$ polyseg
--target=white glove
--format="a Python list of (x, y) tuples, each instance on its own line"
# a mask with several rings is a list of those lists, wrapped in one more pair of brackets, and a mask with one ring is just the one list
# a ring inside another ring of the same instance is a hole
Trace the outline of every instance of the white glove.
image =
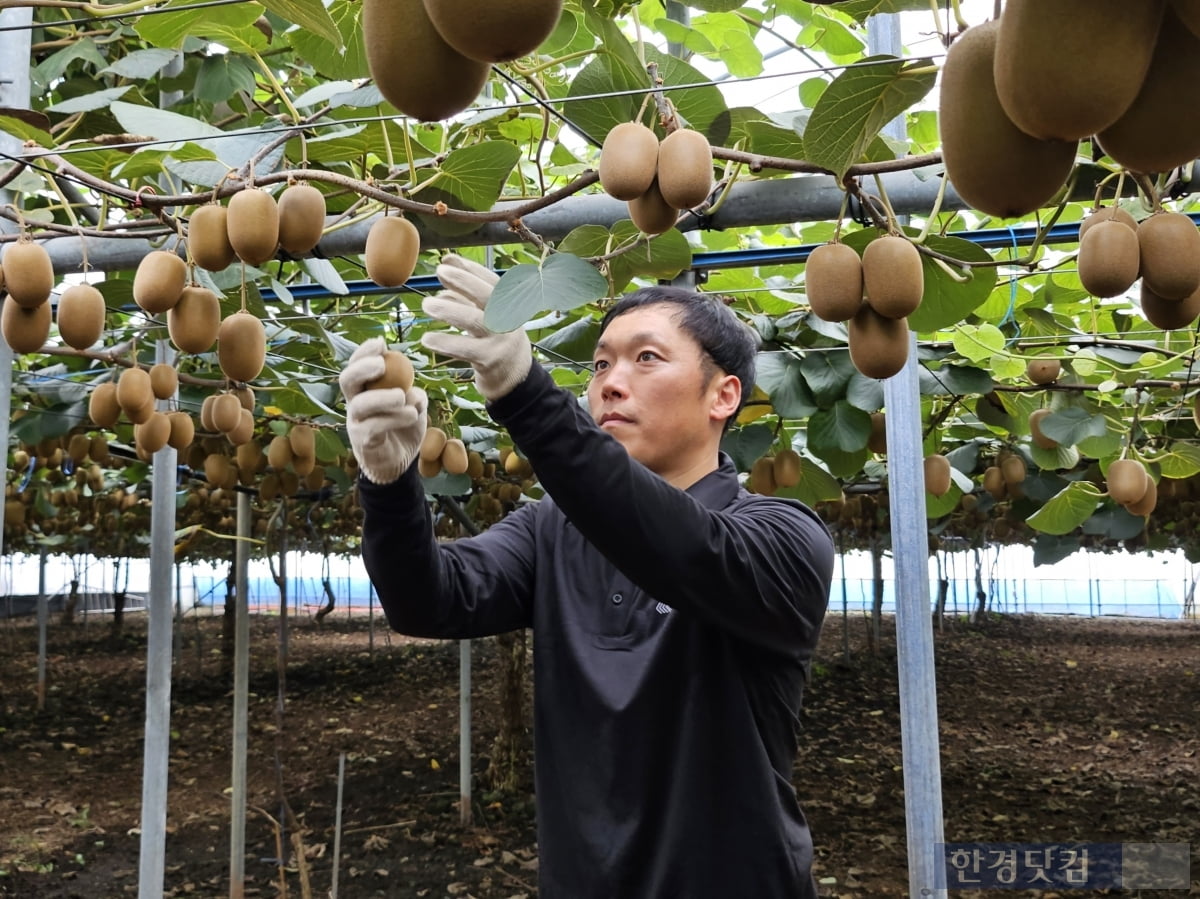
[(484, 326), (484, 310), (498, 277), (493, 271), (455, 254), (447, 254), (435, 271), (446, 290), (423, 301), (422, 308), (429, 315), (465, 332), (461, 334), (429, 331), (422, 336), (422, 344), (432, 351), (470, 363), (476, 372), (475, 383), (480, 393), (489, 401), (495, 401), (506, 395), (528, 376), (532, 362), (532, 347), (523, 329), (497, 333)]
[(376, 484), (388, 484), (398, 479), (415, 458), (427, 428), (427, 395), (419, 386), (405, 391), (398, 388), (366, 389), (364, 384), (384, 375), (383, 353), (387, 347), (382, 337), (367, 340), (354, 351), (346, 367), (339, 375), (339, 384), (347, 402), (347, 432), (362, 474)]

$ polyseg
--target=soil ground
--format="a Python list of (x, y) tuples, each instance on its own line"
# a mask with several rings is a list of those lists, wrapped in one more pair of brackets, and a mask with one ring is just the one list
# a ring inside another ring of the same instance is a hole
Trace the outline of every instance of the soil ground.
[[(248, 775), (247, 896), (279, 896), (281, 875), (291, 897), (332, 895), (339, 756), (345, 754), (338, 897), (535, 898), (537, 858), (531, 785), (502, 796), (475, 789), (472, 825), (459, 823), (458, 644), (402, 639), (361, 618), (334, 617), (322, 624), (293, 615), (288, 633), (285, 714), (276, 728), (278, 618), (253, 620)], [(977, 626), (955, 621), (935, 633), (945, 833), (950, 842), (1193, 842), (1199, 813), (1200, 623), (1004, 616)], [(0, 622), (0, 896), (47, 899), (137, 895), (146, 636), (144, 618), (131, 616), (121, 637), (113, 637), (102, 618), (69, 627), (51, 622), (45, 709), (36, 706), (36, 632), (31, 621)], [(814, 835), (823, 897), (902, 897), (908, 892), (895, 624), (886, 619), (877, 651), (868, 651), (866, 620), (830, 614), (805, 709), (795, 782)], [(221, 674), (218, 618), (180, 622), (172, 698), (166, 896), (229, 896), (231, 682)], [(473, 766), (479, 781), (496, 731), (500, 655), (492, 640), (473, 646)], [(304, 865), (283, 833), (287, 868), (278, 867), (279, 781), (298, 822)], [(1180, 896), (1180, 892), (1142, 891), (1139, 896)], [(1072, 891), (1064, 896), (1117, 894)]]

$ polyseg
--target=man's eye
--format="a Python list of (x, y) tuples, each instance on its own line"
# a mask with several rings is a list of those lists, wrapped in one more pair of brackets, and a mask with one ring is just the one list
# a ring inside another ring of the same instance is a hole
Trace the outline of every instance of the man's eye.
[(639, 361), (650, 361), (658, 359), (658, 354), (652, 351), (646, 350), (639, 353), (638, 357)]
[(593, 371), (600, 371), (606, 369), (608, 364), (606, 360), (595, 360), (593, 363)]

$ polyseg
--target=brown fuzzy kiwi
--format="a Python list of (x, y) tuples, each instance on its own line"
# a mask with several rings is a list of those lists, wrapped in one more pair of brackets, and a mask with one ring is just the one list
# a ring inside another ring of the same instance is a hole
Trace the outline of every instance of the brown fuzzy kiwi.
[(419, 457), (428, 461), (439, 460), (448, 438), (444, 430), (432, 426), (427, 428), (418, 452)]
[(259, 486), (259, 497), (266, 502), (271, 502), (279, 497), (281, 489), (279, 476), (274, 473), (268, 473), (263, 478)]
[(678, 219), (678, 210), (667, 202), (663, 196), (656, 178), (645, 193), (627, 203), (627, 210), (632, 221), (644, 234), (655, 235), (663, 233), (672, 228)]
[(428, 459), (419, 456), (417, 461), (419, 474), (423, 477), (428, 478), (434, 477), (441, 473), (442, 469), (440, 458)]
[(2, 263), (2, 257), (0, 257), (0, 292), (3, 292), (5, 288), (5, 284), (4, 271)]
[(291, 444), (287, 437), (283, 435), (277, 435), (269, 442), (267, 450), (267, 457), (269, 466), (277, 471), (281, 471), (286, 468), (292, 463), (294, 455), (292, 451)]
[(315, 458), (311, 456), (306, 456), (294, 455), (292, 462), (292, 469), (299, 477), (303, 478), (310, 474), (314, 469), (316, 464)]
[(314, 467), (304, 479), (304, 487), (308, 490), (314, 492), (319, 490), (324, 486), (326, 479), (325, 470), (325, 466), (321, 465), (315, 465)]
[(1158, 496), (1158, 486), (1151, 475), (1147, 471), (1146, 476), (1146, 490), (1138, 500), (1125, 504), (1126, 510), (1132, 515), (1145, 517), (1153, 512), (1157, 504)]
[(1139, 225), (1137, 234), (1140, 253), (1140, 267), (1143, 283), (1156, 294), (1166, 299), (1183, 299), (1200, 287), (1200, 231), (1186, 214), (1174, 212), (1159, 212), (1143, 220)]
[(1055, 382), (1061, 374), (1061, 361), (1051, 358), (1033, 358), (1028, 361), (1026, 367), (1026, 375), (1033, 384), (1044, 385)]
[(397, 388), (407, 392), (414, 384), (414, 369), (409, 359), (401, 351), (387, 350), (382, 354), (385, 367), (384, 374), (363, 384), (364, 389), (390, 389)]
[(264, 452), (258, 442), (251, 439), (237, 445), (235, 457), (239, 472), (253, 473), (258, 471), (265, 462)]
[(117, 380), (117, 400), (123, 412), (127, 414), (132, 410), (140, 409), (148, 401), (152, 403), (154, 399), (149, 372), (138, 366), (124, 369)]
[(397, 287), (402, 285), (412, 276), (420, 250), (420, 236), (414, 224), (405, 217), (385, 216), (376, 220), (369, 229), (364, 250), (364, 263), (369, 278), (381, 287)]
[(280, 219), (278, 206), (274, 197), (264, 190), (257, 188), (247, 188), (233, 195), (229, 200), (227, 225), (230, 243), (237, 257), (247, 264), (257, 266), (274, 258), (279, 240)]
[(1169, 9), (1160, 31), (1149, 68), (1133, 103), (1116, 122), (1096, 135), (1096, 139), (1105, 154), (1128, 169), (1144, 173), (1165, 172), (1190, 162), (1200, 155), (1200, 116), (1178, 114), (1180, 97), (1186, 96), (1200, 79), (1200, 37), (1187, 29)]
[(660, 143), (657, 172), (658, 187), (665, 202), (676, 209), (689, 209), (699, 206), (706, 201), (712, 189), (713, 173), (713, 162), (712, 149), (707, 138), (699, 132), (691, 129), (679, 129), (667, 135)]
[(255, 409), (256, 401), (253, 389), (245, 385), (233, 388), (229, 391), (237, 396), (242, 407), (253, 413)]
[(308, 424), (297, 424), (292, 427), (287, 436), (291, 446), (294, 457), (315, 458), (315, 445), (316, 431)]
[(50, 304), (45, 302), (34, 308), (22, 306), (15, 302), (5, 301), (0, 312), (0, 333), (10, 348), (16, 353), (22, 354), (38, 352), (45, 344), (50, 332), (52, 314)]
[(1052, 414), (1052, 410), (1045, 408), (1039, 408), (1030, 413), (1029, 422), (1032, 442), (1040, 448), (1050, 450), (1056, 449), (1059, 445), (1056, 441), (1049, 437), (1042, 431), (1041, 424), (1042, 420)]
[(862, 259), (863, 279), (867, 302), (877, 314), (893, 319), (905, 318), (919, 307), (924, 291), (924, 275), (920, 253), (910, 241), (897, 235), (886, 235), (871, 242), (864, 250)]
[(123, 409), (124, 414), (129, 421), (134, 424), (142, 424), (152, 416), (156, 411), (156, 403), (151, 393), (141, 407), (127, 409)]
[(104, 330), (106, 309), (104, 297), (97, 288), (90, 284), (75, 284), (61, 293), (57, 307), (57, 323), (60, 336), (67, 345), (80, 350), (88, 349), (98, 342)]
[(228, 232), (228, 208), (218, 204), (210, 204), (196, 208), (189, 221), (187, 232), (188, 241), (187, 246), (192, 259), (199, 266), (209, 271), (221, 271), (233, 263), (236, 257)]
[(423, 0), (364, 0), (361, 18), (361, 31), (369, 70), (384, 98), (404, 114), (422, 121), (434, 121), (447, 118), (467, 108), (479, 95), (492, 69), (488, 63), (468, 58), (451, 47), (440, 35), (427, 14)]
[(601, 186), (613, 198), (624, 201), (636, 199), (648, 190), (656, 175), (659, 153), (659, 141), (653, 130), (639, 122), (624, 122), (615, 126), (608, 132), (601, 150), (598, 167), (598, 174)]
[(225, 432), (227, 440), (234, 446), (240, 446), (250, 441), (253, 437), (255, 423), (254, 414), (243, 408), (238, 404), (238, 421), (236, 425)]
[(813, 312), (821, 319), (828, 322), (847, 322), (859, 309), (863, 301), (863, 282), (862, 259), (854, 249), (842, 243), (828, 243), (817, 247), (810, 253), (805, 265), (805, 287), (808, 300)]
[(907, 360), (909, 351), (909, 333), (906, 319), (894, 319), (879, 315), (870, 305), (864, 304), (857, 314), (850, 320), (848, 330), (848, 343), (851, 360), (860, 373), (870, 378), (883, 379), (893, 376), (903, 368)]
[(751, 466), (747, 483), (750, 490), (758, 495), (771, 496), (776, 492), (777, 486), (774, 479), (774, 469), (773, 458), (768, 456), (757, 459)]
[(1110, 464), (1105, 475), (1108, 494), (1115, 502), (1125, 505), (1136, 502), (1143, 497), (1147, 489), (1147, 473), (1143, 464), (1135, 459), (1117, 459)]
[(871, 414), (871, 428), (866, 447), (875, 454), (886, 454), (888, 450), (886, 428), (886, 416), (884, 412), (878, 411)]
[(800, 456), (795, 450), (788, 448), (777, 453), (774, 458), (773, 465), (773, 473), (774, 481), (777, 487), (788, 488), (793, 487), (799, 484), (802, 476), (802, 461)]
[(949, 461), (944, 455), (933, 454), (926, 457), (923, 462), (924, 482), (926, 491), (937, 497), (944, 496), (950, 489), (952, 485), (951, 465)]
[(174, 366), (168, 363), (157, 363), (151, 367), (149, 373), (151, 381), (152, 392), (157, 399), (164, 400), (170, 399), (175, 396), (179, 384), (178, 374)]
[(1154, 326), (1168, 331), (1181, 329), (1192, 325), (1200, 314), (1200, 289), (1182, 300), (1171, 300), (1163, 298), (1150, 289), (1143, 281), (1140, 291), (1139, 301), (1142, 314)]
[(986, 468), (983, 477), (983, 484), (984, 488), (992, 497), (997, 502), (1001, 501), (1008, 495), (1007, 485), (1004, 479), (1002, 471), (999, 466), (994, 465)]
[(325, 226), (326, 207), (324, 194), (317, 188), (309, 184), (298, 183), (287, 186), (280, 195), (278, 202), (279, 228), (279, 245), (290, 255), (297, 257), (307, 254), (318, 244)]
[(1023, 131), (1037, 138), (1075, 141), (1099, 133), (1116, 121), (1132, 104), (1149, 68), (1164, 10), (1165, 0), (1147, 0), (1133, 5), (1123, 0), (1009, 0), (1003, 8), (996, 45), (994, 75), (998, 97), (1009, 118)]
[(240, 382), (251, 381), (260, 374), (265, 364), (266, 345), (265, 328), (257, 317), (247, 312), (235, 312), (222, 321), (218, 331), (218, 364), (228, 380)]
[(1102, 298), (1116, 297), (1126, 292), (1139, 277), (1140, 257), (1138, 234), (1121, 222), (1112, 220), (1099, 223), (1087, 231), (1080, 244), (1077, 261), (1079, 277), (1085, 289), (1094, 296)]
[(214, 403), (218, 395), (214, 394), (205, 397), (202, 403), (199, 416), (201, 429), (206, 432), (212, 432), (217, 430), (213, 418), (213, 413)]
[(229, 457), (220, 453), (209, 453), (205, 458), (203, 467), (205, 476), (211, 487), (216, 487), (224, 489), (232, 489), (236, 486), (237, 476), (237, 471)]
[(117, 399), (117, 384), (112, 381), (105, 381), (94, 388), (89, 398), (89, 418), (100, 428), (109, 429), (116, 423), (120, 416), (121, 408)]
[(187, 281), (187, 263), (173, 252), (165, 250), (153, 250), (143, 257), (136, 270), (133, 283), (133, 297), (138, 306), (152, 315), (164, 313), (173, 308), (179, 300)]
[(4, 286), (10, 296), (18, 305), (30, 309), (36, 308), (47, 301), (54, 286), (55, 278), (51, 258), (43, 245), (27, 240), (20, 240), (5, 249), (2, 257), (5, 275)]
[(1030, 136), (1014, 125), (999, 102), (993, 72), (999, 24), (998, 20), (969, 28), (955, 39), (948, 51), (942, 68), (938, 120), (946, 175), (962, 199), (973, 208), (1001, 219), (1025, 215), (1047, 204), (1064, 184), (1075, 162), (1076, 141), (1043, 140)]
[(1097, 207), (1085, 218), (1081, 221), (1079, 231), (1079, 240), (1081, 244), (1088, 230), (1098, 224), (1105, 221), (1119, 221), (1135, 231), (1138, 227), (1137, 220), (1127, 211), (1120, 206)]
[(167, 412), (167, 418), (170, 424), (170, 434), (167, 440), (167, 444), (179, 451), (186, 449), (193, 441), (195, 433), (194, 422), (188, 413), (181, 411)]
[(224, 393), (214, 397), (211, 408), (211, 419), (216, 430), (226, 433), (234, 429), (239, 423), (241, 418), (240, 414), (243, 410), (237, 397), (229, 393)]
[(554, 31), (562, 11), (562, 0), (510, 0), (502, 4), (480, 0), (424, 0), (424, 8), (437, 32), (455, 51), (470, 59), (491, 63), (506, 62), (531, 53)]
[(462, 440), (458, 438), (448, 438), (439, 457), (443, 468), (448, 474), (455, 475), (467, 473), (469, 463), (468, 452)]
[(154, 411), (143, 424), (134, 426), (134, 438), (137, 445), (147, 453), (152, 454), (166, 446), (171, 432), (171, 425), (167, 416), (160, 412)]
[(67, 454), (77, 466), (86, 459), (90, 448), (90, 440), (86, 434), (80, 433), (76, 433), (70, 436), (67, 446)]
[(216, 294), (208, 288), (190, 284), (184, 288), (177, 303), (167, 314), (168, 333), (175, 346), (182, 351), (197, 354), (209, 351), (216, 341), (221, 322), (220, 301)]
[(1024, 460), (1020, 455), (1014, 453), (1006, 456), (1000, 463), (1001, 472), (1007, 486), (1011, 488), (1021, 484), (1026, 480), (1027, 470)]

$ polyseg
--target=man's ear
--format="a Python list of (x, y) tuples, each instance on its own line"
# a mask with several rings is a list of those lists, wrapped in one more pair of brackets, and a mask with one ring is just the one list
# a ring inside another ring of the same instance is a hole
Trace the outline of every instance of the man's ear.
[(716, 378), (710, 416), (715, 421), (724, 422), (736, 413), (741, 400), (742, 390), (740, 380), (737, 376), (729, 374), (719, 374)]

